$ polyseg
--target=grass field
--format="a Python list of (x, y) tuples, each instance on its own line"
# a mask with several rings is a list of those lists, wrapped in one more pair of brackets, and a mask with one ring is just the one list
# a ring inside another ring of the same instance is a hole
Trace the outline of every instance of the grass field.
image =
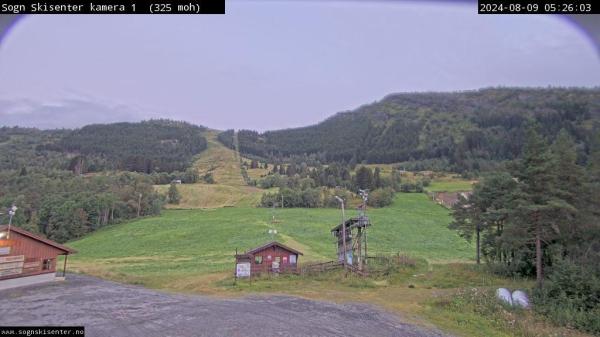
[(431, 183), (426, 189), (427, 191), (436, 192), (443, 192), (441, 191), (449, 192), (464, 191), (468, 191), (472, 190), (475, 181), (466, 180), (458, 179), (434, 179)]
[[(255, 187), (249, 186), (234, 186), (219, 184), (186, 184), (176, 185), (181, 196), (181, 202), (175, 205), (171, 204), (166, 205), (168, 209), (209, 209), (238, 206), (239, 207), (253, 207), (259, 204), (262, 195), (265, 191)], [(159, 185), (155, 187), (158, 192), (166, 194), (169, 187), (168, 185)]]
[[(102, 229), (80, 240), (69, 244), (80, 252), (72, 258), (73, 266), (80, 270), (92, 273), (102, 270), (134, 278), (136, 282), (168, 288), (168, 279), (161, 280), (161, 274), (168, 272), (169, 278), (227, 271), (233, 268), (233, 256), (235, 249), (246, 250), (272, 239), (267, 233), (269, 228), (278, 229), (278, 235), (273, 238), (305, 252), (302, 261), (332, 260), (335, 256), (334, 240), (329, 231), (340, 219), (339, 209), (269, 209), (245, 207), (236, 207), (207, 210), (167, 210), (162, 216), (144, 219)], [(392, 207), (370, 210), (370, 216), (374, 224), (368, 233), (370, 253), (405, 253), (437, 262), (470, 261), (473, 254), (472, 246), (446, 228), (450, 220), (448, 211), (429, 201), (424, 194), (398, 194)], [(272, 224), (271, 219), (273, 215), (281, 222)]]
[[(165, 207), (171, 209), (208, 209), (237, 206), (248, 207), (253, 207), (258, 204), (262, 195), (265, 191), (255, 187), (247, 186), (241, 175), (239, 158), (237, 152), (224, 146), (216, 139), (218, 132), (210, 130), (203, 133), (207, 140), (207, 148), (195, 158), (193, 168), (202, 176), (211, 172), (216, 184), (197, 183), (176, 185), (181, 196), (181, 202), (175, 205), (169, 204)], [(163, 194), (167, 193), (169, 185), (156, 185), (156, 190)]]
[[(399, 193), (391, 207), (370, 210), (373, 225), (369, 230), (369, 255), (401, 253), (413, 257), (418, 264), (398, 269), (384, 276), (361, 278), (338, 271), (312, 276), (285, 276), (261, 278), (253, 281), (241, 280), (234, 283), (233, 274), (235, 249), (245, 250), (274, 239), (305, 252), (299, 262), (330, 260), (334, 258), (334, 243), (329, 231), (341, 216), (338, 209), (280, 209), (276, 210), (246, 207), (232, 207), (204, 210), (167, 210), (160, 216), (107, 227), (69, 244), (80, 252), (69, 259), (70, 269), (113, 280), (171, 291), (227, 297), (257, 293), (286, 294), (321, 300), (372, 303), (400, 314), (405, 321), (426, 326), (434, 325), (458, 336), (586, 336), (576, 332), (551, 326), (530, 312), (515, 312), (498, 307), (493, 300), (486, 301), (496, 309), (492, 310), (475, 303), (457, 301), (454, 293), (466, 290), (493, 293), (495, 288), (524, 289), (531, 287), (532, 281), (501, 278), (472, 263), (473, 247), (446, 228), (450, 218), (447, 210), (431, 202), (425, 194)], [(278, 235), (272, 238), (267, 232), (269, 228), (278, 229)], [(281, 222), (272, 224), (271, 219), (273, 215)]]
[[(194, 166), (200, 174), (212, 172), (217, 184), (200, 184), (177, 185), (183, 200), (179, 205), (172, 205), (159, 217), (147, 218), (107, 227), (69, 244), (80, 252), (69, 259), (70, 269), (105, 278), (170, 291), (229, 297), (256, 293), (287, 294), (320, 300), (372, 303), (397, 313), (406, 321), (426, 326), (434, 325), (458, 336), (586, 336), (577, 332), (549, 325), (530, 312), (514, 312), (498, 306), (492, 292), (498, 287), (526, 289), (532, 286), (532, 281), (497, 277), (473, 263), (474, 247), (447, 228), (450, 218), (449, 211), (434, 203), (423, 193), (398, 193), (392, 206), (368, 211), (373, 224), (368, 233), (369, 255), (402, 253), (417, 261), (416, 265), (402, 267), (382, 276), (362, 278), (339, 271), (311, 276), (283, 276), (235, 281), (233, 277), (235, 250), (244, 251), (271, 240), (276, 240), (304, 252), (298, 262), (334, 260), (335, 244), (329, 230), (340, 221), (340, 211), (336, 209), (267, 209), (255, 207), (264, 191), (254, 187), (246, 186), (241, 175), (238, 153), (219, 144), (214, 131), (207, 132), (208, 148), (196, 158)], [(436, 175), (427, 191), (448, 191), (471, 190), (473, 182), (446, 175)], [(488, 293), (486, 305), (482, 306), (480, 302), (466, 301), (454, 294), (466, 291)], [(261, 168), (248, 171), (250, 178), (257, 178), (265, 172)], [(384, 164), (382, 174), (389, 174), (392, 166)], [(278, 235), (271, 237), (267, 229), (277, 229)], [(410, 171), (403, 179), (418, 179)], [(164, 194), (169, 186), (156, 186)], [(278, 221), (271, 223), (274, 216)]]
[[(501, 278), (472, 263), (473, 247), (446, 227), (450, 219), (448, 211), (427, 199), (426, 195), (399, 193), (391, 207), (370, 210), (373, 225), (369, 230), (369, 255), (381, 253), (394, 254), (400, 253), (413, 257), (417, 265), (405, 267), (383, 276), (363, 278), (345, 274), (341, 271), (312, 276), (285, 276), (261, 278), (253, 281), (234, 281), (233, 276), (235, 249), (246, 250), (272, 239), (280, 241), (304, 252), (299, 262), (333, 260), (335, 253), (333, 238), (328, 232), (341, 216), (338, 209), (280, 209), (276, 210), (245, 207), (236, 207), (207, 210), (167, 210), (159, 217), (143, 219), (104, 228), (80, 240), (68, 244), (80, 252), (70, 258), (70, 269), (118, 281), (171, 291), (230, 297), (255, 293), (288, 294), (309, 298), (339, 302), (365, 302), (375, 304), (402, 315), (404, 320), (426, 326), (434, 325), (460, 336), (585, 336), (575, 332), (556, 328), (541, 321), (530, 312), (502, 311), (503, 319), (495, 318), (496, 311), (485, 312), (487, 316), (480, 314), (481, 307), (471, 303), (464, 303), (464, 309), (456, 310), (453, 294), (464, 289), (478, 289), (489, 293), (498, 287), (526, 289), (532, 285), (532, 281)], [(278, 229), (278, 235), (272, 238), (267, 232), (269, 228)], [(272, 224), (270, 220), (273, 215), (281, 222)]]

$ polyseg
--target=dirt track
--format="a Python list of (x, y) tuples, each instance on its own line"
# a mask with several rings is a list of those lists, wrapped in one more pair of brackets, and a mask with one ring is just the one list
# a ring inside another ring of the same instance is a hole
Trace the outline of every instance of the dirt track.
[(68, 281), (0, 291), (0, 325), (83, 325), (86, 329), (86, 336), (127, 337), (200, 336), (214, 337), (223, 336), (241, 336), (245, 337), (264, 336), (344, 336), (376, 337), (383, 336), (423, 337), (446, 336), (439, 332), (426, 330), (422, 328), (400, 322), (397, 317), (368, 305), (356, 304), (342, 305), (284, 296), (269, 296), (238, 299), (218, 299), (207, 297), (165, 293), (134, 286), (120, 284), (82, 275), (68, 275)]

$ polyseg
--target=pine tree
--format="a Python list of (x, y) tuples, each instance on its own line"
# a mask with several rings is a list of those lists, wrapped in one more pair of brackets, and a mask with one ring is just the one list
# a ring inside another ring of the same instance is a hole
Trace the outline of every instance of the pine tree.
[(356, 172), (355, 179), (355, 183), (357, 188), (362, 189), (373, 189), (373, 174), (370, 168), (369, 168), (365, 166), (361, 166)]
[[(515, 195), (517, 184), (508, 173), (495, 173), (487, 176), (479, 183), (475, 185), (472, 195), (468, 198), (460, 197), (459, 201), (453, 208), (453, 214), (454, 220), (449, 226), (450, 229), (457, 230), (461, 236), (470, 242), (474, 234), (476, 239), (476, 251), (477, 263), (480, 264), (480, 256), (483, 250), (484, 255), (497, 260), (502, 260), (502, 254), (497, 244), (497, 240), (503, 233), (503, 228), (510, 212)], [(483, 244), (481, 241), (482, 232), (484, 236)]]
[(172, 183), (168, 191), (168, 202), (171, 204), (179, 204), (181, 198), (178, 190), (176, 184)]
[(527, 133), (527, 141), (525, 145), (517, 174), (520, 187), (520, 201), (515, 214), (518, 222), (526, 231), (517, 231), (512, 234), (525, 235), (530, 241), (535, 243), (535, 260), (536, 280), (538, 287), (542, 287), (544, 275), (543, 271), (544, 251), (549, 242), (556, 237), (556, 225), (555, 220), (556, 212), (572, 208), (563, 200), (556, 197), (556, 185), (557, 177), (553, 167), (554, 161), (546, 141), (537, 132), (534, 127), (530, 126)]
[(374, 171), (373, 178), (373, 182), (374, 188), (381, 188), (383, 187), (383, 183), (381, 177), (381, 169), (378, 167), (376, 167)]
[(555, 176), (554, 197), (562, 203), (555, 210), (554, 222), (556, 231), (560, 231), (563, 238), (575, 234), (578, 226), (577, 212), (576, 208), (583, 208), (581, 204), (587, 202), (588, 198), (586, 195), (584, 187), (584, 180), (585, 174), (583, 168), (577, 164), (577, 156), (575, 143), (566, 130), (562, 129), (551, 147), (552, 159), (552, 169)]

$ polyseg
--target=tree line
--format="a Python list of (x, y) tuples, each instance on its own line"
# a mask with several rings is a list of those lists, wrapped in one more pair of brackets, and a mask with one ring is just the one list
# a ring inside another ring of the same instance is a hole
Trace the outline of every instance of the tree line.
[[(384, 176), (379, 167), (372, 168), (361, 165), (354, 168), (337, 163), (325, 166), (321, 165), (312, 168), (305, 163), (293, 164), (272, 164), (269, 174), (250, 183), (264, 189), (269, 189), (275, 187), (279, 188), (279, 192), (271, 193), (264, 193), (261, 202), (262, 207), (271, 207), (275, 205), (286, 207), (340, 207), (334, 195), (340, 196), (344, 199), (358, 198), (357, 194), (361, 189), (370, 191), (368, 202), (368, 206), (381, 207), (389, 205), (393, 202), (394, 192), (423, 192), (423, 188), (429, 183), (426, 179), (413, 182), (403, 180), (399, 170), (394, 167), (389, 175)], [(262, 166), (260, 162), (256, 162), (256, 166)]]
[[(33, 232), (40, 233), (55, 241), (64, 242), (77, 238), (104, 226), (140, 216), (159, 215), (166, 198), (155, 192), (151, 179), (146, 175), (126, 172), (115, 174), (101, 174), (87, 177), (76, 175), (69, 171), (49, 170), (44, 171), (21, 169), (22, 170), (0, 171), (0, 208), (5, 210), (14, 205), (19, 208), (13, 219), (13, 224)], [(5, 223), (9, 221), (5, 215), (1, 222)]]

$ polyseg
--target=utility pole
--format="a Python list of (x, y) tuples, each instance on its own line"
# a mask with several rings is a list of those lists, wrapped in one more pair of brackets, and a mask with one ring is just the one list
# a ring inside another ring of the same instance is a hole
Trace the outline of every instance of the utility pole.
[[(359, 221), (368, 221), (367, 215), (366, 215), (368, 199), (368, 191), (366, 188), (365, 190), (361, 189), (360, 188), (359, 192), (363, 201), (362, 208), (361, 206), (362, 211), (361, 220)], [(367, 238), (367, 228), (365, 223), (364, 232), (363, 230), (362, 235), (364, 235), (364, 262), (362, 259), (360, 265), (362, 269), (362, 264), (368, 264)], [(359, 251), (359, 259), (360, 257), (362, 252)]]
[(137, 213), (137, 217), (140, 217), (141, 207), (141, 205), (142, 193), (139, 193), (138, 204)]
[(476, 257), (476, 262), (478, 266), (480, 263), (480, 250), (481, 252), (480, 245), (480, 238), (481, 224), (478, 222), (476, 226), (476, 250), (477, 248)]
[(341, 224), (342, 228), (343, 258), (343, 265), (346, 266), (347, 262), (347, 257), (346, 240), (346, 236), (345, 217), (345, 213), (344, 200), (338, 196), (334, 197), (341, 203), (342, 217), (342, 222)]

